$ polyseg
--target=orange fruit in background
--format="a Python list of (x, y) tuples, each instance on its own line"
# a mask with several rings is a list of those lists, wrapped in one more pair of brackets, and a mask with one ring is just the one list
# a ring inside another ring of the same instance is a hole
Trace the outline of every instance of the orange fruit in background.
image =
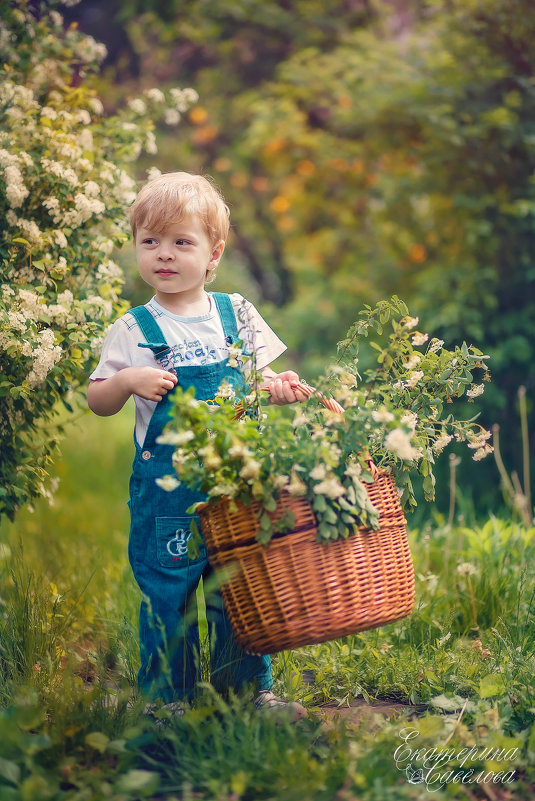
[(425, 261), (427, 257), (427, 252), (425, 247), (420, 244), (416, 243), (411, 246), (409, 252), (409, 256), (412, 262), (417, 263), (421, 263)]
[(277, 213), (284, 213), (290, 209), (290, 203), (288, 199), (282, 195), (278, 195), (271, 200), (270, 206), (273, 211)]
[(189, 111), (188, 115), (189, 119), (192, 123), (196, 125), (200, 125), (206, 122), (208, 118), (208, 113), (206, 109), (200, 106), (195, 106)]

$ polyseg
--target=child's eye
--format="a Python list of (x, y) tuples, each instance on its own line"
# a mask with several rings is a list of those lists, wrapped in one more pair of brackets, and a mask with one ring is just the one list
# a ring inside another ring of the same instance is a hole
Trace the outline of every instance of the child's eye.
[(151, 245), (156, 243), (156, 240), (153, 238), (149, 237), (142, 239), (142, 244), (144, 244)]
[(182, 245), (186, 245), (188, 244), (187, 240), (183, 239), (178, 239), (176, 242), (176, 244), (182, 246)]

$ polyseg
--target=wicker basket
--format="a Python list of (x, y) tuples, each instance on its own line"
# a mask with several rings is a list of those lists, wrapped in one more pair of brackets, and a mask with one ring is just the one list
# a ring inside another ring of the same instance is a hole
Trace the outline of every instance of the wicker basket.
[(223, 500), (215, 504), (204, 504), (198, 511), (210, 561), (216, 570), (236, 567), (227, 572), (221, 588), (228, 615), (238, 644), (249, 653), (265, 654), (322, 642), (383, 625), (407, 616), (412, 611), (414, 598), (414, 572), (406, 534), (406, 523), (391, 473), (378, 470), (374, 481), (366, 486), (371, 501), (380, 511), (380, 528), (376, 531), (361, 528), (353, 535), (326, 545), (316, 542), (316, 520), (308, 500), (284, 494), (273, 518), (280, 516), (287, 507), (297, 516), (292, 532), (275, 536), (266, 547), (256, 542), (258, 503), (247, 506)]

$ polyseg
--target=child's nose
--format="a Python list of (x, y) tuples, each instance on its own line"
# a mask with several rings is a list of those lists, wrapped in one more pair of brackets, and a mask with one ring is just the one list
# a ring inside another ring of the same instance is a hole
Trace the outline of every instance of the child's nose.
[(165, 261), (172, 260), (174, 257), (173, 253), (172, 248), (167, 245), (163, 244), (159, 247), (158, 258)]

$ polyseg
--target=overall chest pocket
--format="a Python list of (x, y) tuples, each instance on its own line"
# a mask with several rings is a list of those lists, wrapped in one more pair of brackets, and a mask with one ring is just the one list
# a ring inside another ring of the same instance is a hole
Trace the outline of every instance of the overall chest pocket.
[(200, 556), (192, 559), (188, 555), (188, 542), (193, 536), (191, 529), (192, 516), (176, 516), (174, 517), (156, 517), (156, 554), (158, 562), (161, 566), (168, 568), (179, 568), (198, 563), (206, 559), (206, 549), (204, 543), (199, 543)]

